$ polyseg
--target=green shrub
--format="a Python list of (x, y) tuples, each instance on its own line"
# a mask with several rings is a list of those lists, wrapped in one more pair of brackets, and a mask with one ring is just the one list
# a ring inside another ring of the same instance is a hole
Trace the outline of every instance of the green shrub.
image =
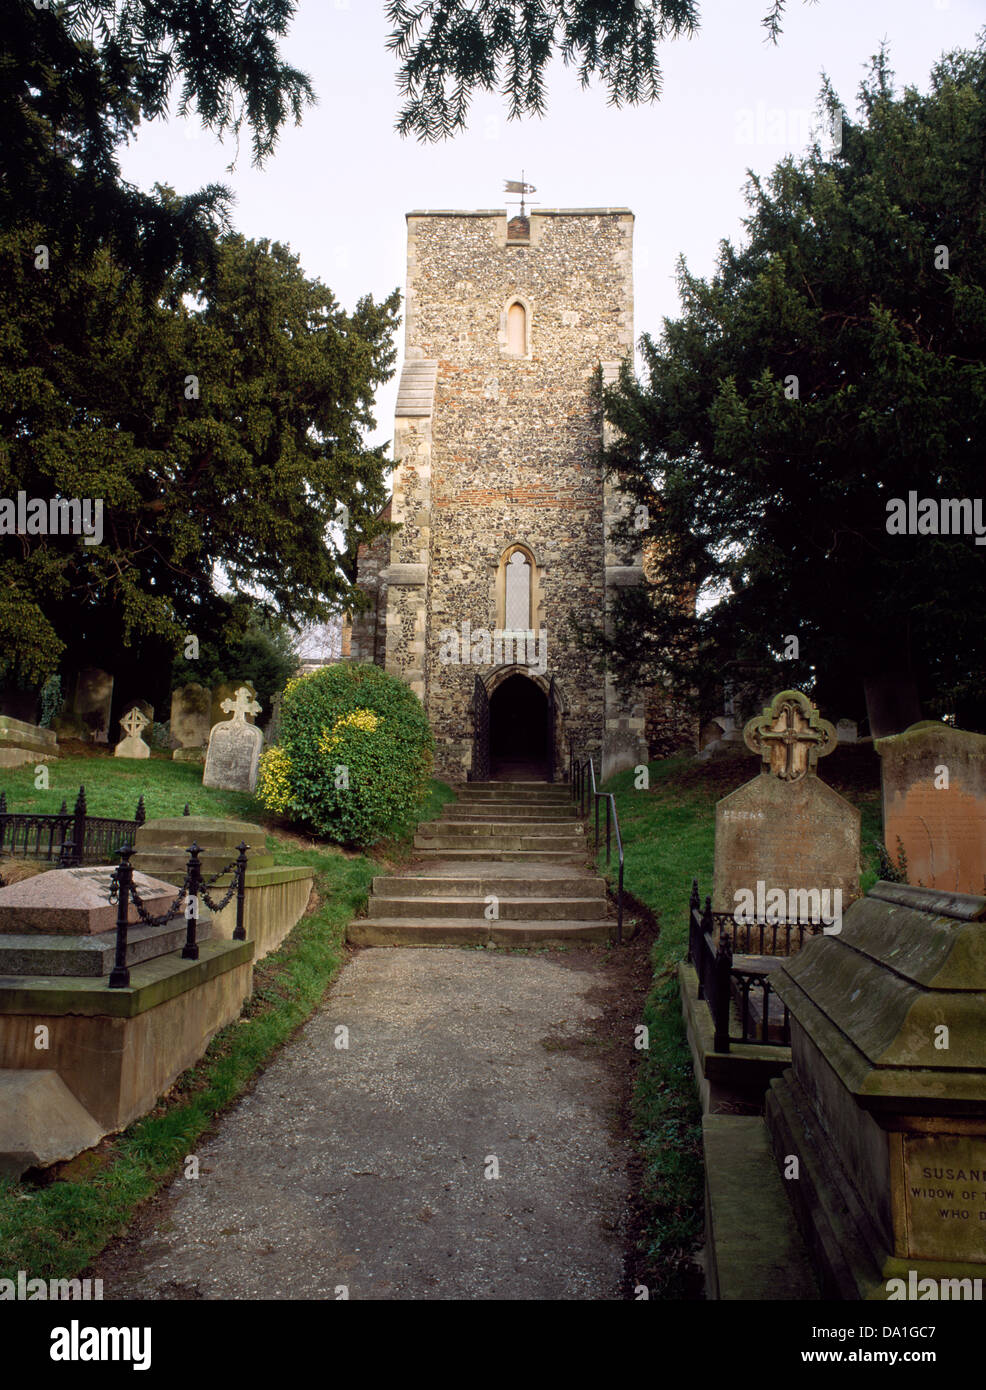
[(319, 835), (341, 844), (362, 847), (402, 834), (415, 820), (431, 774), (434, 742), (422, 705), (404, 682), (373, 665), (339, 663), (288, 682), (280, 709), (281, 742), (262, 755), (258, 795), (268, 809), (292, 817)]

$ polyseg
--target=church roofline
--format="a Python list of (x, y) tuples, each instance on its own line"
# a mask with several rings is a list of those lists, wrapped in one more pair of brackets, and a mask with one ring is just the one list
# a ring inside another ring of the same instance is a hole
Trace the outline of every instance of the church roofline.
[[(627, 207), (607, 207), (557, 208), (531, 207), (527, 213), (527, 217), (548, 216), (577, 216), (622, 215), (634, 217), (632, 210)], [(406, 220), (415, 217), (502, 217), (507, 215), (503, 208), (481, 210), (447, 209), (420, 209), (406, 212)]]

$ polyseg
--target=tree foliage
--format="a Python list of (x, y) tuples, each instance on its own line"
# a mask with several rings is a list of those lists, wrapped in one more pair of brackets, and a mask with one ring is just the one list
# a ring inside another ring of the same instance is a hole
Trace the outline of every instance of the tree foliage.
[[(889, 499), (975, 498), (982, 495), (982, 446), (986, 417), (986, 50), (946, 55), (933, 70), (928, 91), (896, 90), (884, 55), (877, 56), (861, 89), (858, 120), (843, 119), (841, 152), (784, 160), (766, 181), (750, 178), (746, 245), (723, 243), (715, 275), (704, 281), (679, 266), (682, 315), (642, 341), (645, 375), (639, 382), (628, 372), (605, 400), (609, 419), (622, 431), (607, 460), (635, 505), (648, 508), (649, 526), (638, 536), (626, 522), (625, 539), (644, 544), (658, 571), (654, 584), (623, 592), (613, 607), (611, 635), (594, 637), (624, 678), (662, 670), (705, 693), (737, 670), (759, 670), (768, 684), (814, 686), (831, 711), (859, 713), (861, 676), (911, 669), (922, 694), (943, 709), (977, 709), (986, 667), (986, 567), (973, 537), (888, 534)], [(798, 637), (799, 661), (780, 662), (791, 635)], [(833, 117), (841, 106), (828, 86), (823, 97)], [(697, 613), (681, 597), (702, 594)]]
[[(383, 449), (365, 447), (376, 387), (392, 375), (398, 292), (379, 305), (367, 296), (348, 314), (319, 281), (308, 279), (286, 246), (229, 235), (216, 246), (216, 273), (192, 286), (187, 276), (173, 277), (153, 304), (106, 251), (38, 270), (34, 253), (39, 231), (29, 228), (0, 237), (0, 468), (6, 496), (89, 498), (103, 501), (103, 543), (90, 545), (80, 536), (25, 535), (5, 539), (0, 550), (0, 661), (9, 679), (44, 680), (61, 657), (136, 652), (151, 635), (176, 650), (190, 633), (202, 641), (219, 638), (237, 610), (228, 597), (247, 596), (291, 621), (318, 621), (352, 600), (355, 546), (386, 528), (377, 518), (385, 498)], [(332, 519), (349, 522), (346, 536), (326, 532)]]
[(179, 264), (197, 273), (213, 250), (215, 232), (227, 229), (228, 192), (219, 184), (165, 202), (122, 181), (115, 152), (144, 122), (164, 115), (175, 96), (179, 113), (194, 113), (210, 130), (238, 141), (241, 131), (249, 131), (254, 161), (261, 162), (271, 153), (285, 119), (300, 120), (304, 107), (315, 99), (307, 77), (283, 61), (277, 47), (295, 11), (294, 0), (54, 0), (42, 7), (32, 0), (8, 0), (0, 33), (0, 125), (0, 230), (36, 225), (39, 239), (65, 260), (101, 245), (111, 248), (120, 264), (155, 282)]
[(583, 87), (596, 75), (607, 87), (612, 105), (656, 100), (662, 88), (659, 48), (666, 39), (693, 33), (698, 25), (698, 0), (658, 0), (644, 5), (634, 0), (450, 0), (388, 0), (387, 17), (394, 27), (388, 44), (402, 62), (398, 78), (404, 99), (397, 129), (428, 141), (444, 138), (465, 127), (470, 101), (476, 90), (504, 92), (512, 119), (527, 114), (542, 115), (546, 108), (545, 72), (551, 57), (558, 52), (566, 65), (576, 66)]

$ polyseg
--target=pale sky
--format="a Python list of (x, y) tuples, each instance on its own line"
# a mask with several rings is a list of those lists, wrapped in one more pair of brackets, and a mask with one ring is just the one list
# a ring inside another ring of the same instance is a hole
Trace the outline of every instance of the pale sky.
[[(679, 311), (673, 269), (682, 252), (694, 273), (711, 274), (721, 238), (740, 239), (746, 170), (767, 173), (785, 153), (802, 150), (815, 114), (822, 71), (828, 74), (851, 116), (864, 66), (886, 39), (898, 82), (925, 87), (931, 64), (945, 50), (971, 46), (986, 21), (986, 0), (791, 0), (779, 45), (765, 43), (761, 21), (769, 0), (704, 0), (699, 35), (664, 47), (664, 98), (654, 106), (613, 110), (599, 87), (581, 91), (573, 74), (557, 64), (549, 76), (548, 114), (542, 119), (508, 122), (501, 97), (476, 98), (468, 131), (441, 145), (428, 147), (394, 133), (398, 103), (383, 0), (302, 0), (284, 48), (287, 59), (310, 75), (319, 100), (299, 126), (284, 130), (275, 153), (261, 171), (251, 167), (246, 139), (234, 174), (225, 172), (234, 151), (191, 122), (150, 123), (121, 158), (124, 176), (147, 189), (160, 180), (185, 193), (211, 182), (227, 183), (235, 195), (233, 223), (247, 237), (284, 241), (300, 256), (305, 272), (324, 281), (347, 309), (367, 292), (382, 300), (394, 287), (405, 288), (405, 213), (411, 209), (504, 207), (503, 179), (525, 177), (538, 187), (534, 199), (548, 207), (628, 206), (635, 214), (635, 333), (659, 333), (663, 316)], [(391, 439), (397, 376), (378, 393), (375, 443)]]

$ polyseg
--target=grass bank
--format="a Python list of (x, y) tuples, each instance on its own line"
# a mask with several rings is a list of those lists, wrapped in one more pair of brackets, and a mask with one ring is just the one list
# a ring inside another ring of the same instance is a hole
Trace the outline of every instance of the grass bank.
[[(636, 789), (634, 772), (611, 778), (605, 789), (614, 793), (625, 847), (625, 888), (654, 917), (658, 933), (652, 949), (653, 981), (642, 1018), (649, 1031), (649, 1049), (641, 1055), (633, 1107), (633, 1121), (642, 1164), (640, 1199), (643, 1219), (642, 1251), (651, 1298), (678, 1299), (696, 1296), (701, 1289), (693, 1257), (702, 1238), (704, 1206), (700, 1108), (680, 1005), (676, 968), (687, 952), (688, 904), (692, 880), (697, 877), (703, 897), (712, 889), (715, 802), (755, 775), (756, 767), (743, 749), (735, 755), (698, 764), (690, 756), (650, 763), (648, 790)], [(862, 820), (862, 888), (867, 889), (877, 877), (880, 826), (878, 761), (870, 746), (839, 748), (822, 765), (825, 780), (860, 809)], [(599, 868), (607, 872), (602, 854)], [(615, 876), (615, 856), (609, 874)]]

